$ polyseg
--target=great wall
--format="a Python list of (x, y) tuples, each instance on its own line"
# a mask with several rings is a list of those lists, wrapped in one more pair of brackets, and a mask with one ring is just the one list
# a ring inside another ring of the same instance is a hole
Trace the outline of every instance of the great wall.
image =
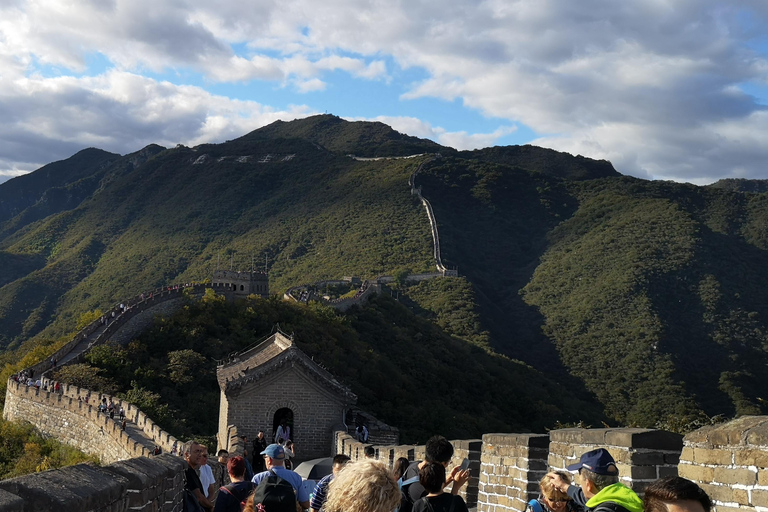
[[(550, 469), (561, 469), (577, 460), (580, 454), (596, 447), (606, 447), (617, 460), (623, 482), (642, 494), (644, 487), (657, 478), (678, 474), (699, 484), (713, 498), (715, 512), (757, 511), (768, 512), (768, 417), (742, 417), (724, 424), (708, 426), (684, 436), (659, 430), (632, 428), (562, 429), (543, 434), (519, 433), (485, 433), (481, 439), (453, 440), (455, 464), (468, 457), (472, 479), (461, 492), (470, 508), (482, 512), (522, 511), (526, 502), (538, 495), (538, 480)], [(96, 405), (105, 394), (64, 384), (59, 392), (27, 386), (10, 379), (7, 388), (3, 417), (28, 421), (44, 433), (100, 457), (103, 466), (79, 465), (0, 481), (0, 512), (64, 512), (182, 511), (183, 471), (187, 464), (176, 454), (180, 443), (135, 406), (117, 399), (116, 406), (126, 409), (127, 427), (97, 411)], [(201, 296), (209, 288), (219, 293), (235, 295), (239, 285), (216, 282), (169, 286), (150, 291), (114, 307), (85, 328), (53, 356), (59, 365), (80, 362), (88, 349), (111, 340), (122, 344), (145, 329), (157, 314), (167, 314), (183, 303), (184, 295)], [(413, 274), (407, 279), (418, 280), (456, 274), (442, 266), (437, 225), (430, 203), (415, 185), (415, 177), (426, 162), (422, 163), (409, 180), (412, 194), (418, 197), (426, 209), (431, 225), (437, 273)], [(376, 459), (390, 466), (399, 456), (418, 461), (424, 454), (424, 445), (375, 444)], [(384, 275), (374, 281), (361, 283), (360, 293), (354, 297), (322, 301), (339, 309), (347, 308), (382, 290), (381, 286), (395, 279)], [(345, 453), (355, 460), (363, 458), (363, 445), (341, 429), (329, 441), (338, 453)], [(225, 445), (233, 453), (243, 453), (244, 446), (234, 426), (227, 428)], [(46, 383), (51, 362), (43, 361), (30, 369)], [(306, 286), (290, 289), (284, 298), (298, 301)], [(319, 283), (315, 285), (348, 283), (349, 279)], [(163, 454), (153, 455), (153, 448), (160, 447)]]

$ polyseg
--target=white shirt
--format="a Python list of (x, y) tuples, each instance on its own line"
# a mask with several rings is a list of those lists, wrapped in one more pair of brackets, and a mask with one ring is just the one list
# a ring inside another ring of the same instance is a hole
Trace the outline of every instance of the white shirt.
[(215, 480), (213, 476), (211, 467), (207, 464), (203, 464), (200, 468), (200, 480), (202, 484), (203, 488), (203, 492), (206, 498), (208, 497), (208, 491), (211, 484), (215, 483)]

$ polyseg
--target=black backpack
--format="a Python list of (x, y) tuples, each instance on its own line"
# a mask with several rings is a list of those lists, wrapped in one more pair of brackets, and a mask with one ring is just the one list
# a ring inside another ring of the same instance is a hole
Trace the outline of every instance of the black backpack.
[(254, 492), (254, 505), (261, 504), (264, 506), (265, 512), (297, 512), (297, 497), (294, 489), (290, 482), (277, 475), (274, 470), (270, 469), (270, 474), (259, 483)]

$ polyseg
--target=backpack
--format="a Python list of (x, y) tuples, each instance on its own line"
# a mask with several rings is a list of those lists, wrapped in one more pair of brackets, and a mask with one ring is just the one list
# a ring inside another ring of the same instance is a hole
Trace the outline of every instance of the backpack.
[(612, 501), (607, 501), (599, 504), (591, 510), (594, 512), (599, 511), (622, 512), (630, 512), (626, 508)]
[(290, 482), (280, 477), (274, 470), (270, 469), (270, 474), (259, 483), (254, 492), (254, 505), (261, 504), (264, 506), (265, 512), (297, 512), (297, 497), (294, 489)]
[(244, 494), (242, 490), (239, 495), (235, 489), (234, 484), (228, 484), (228, 485), (220, 487), (220, 492), (224, 492), (232, 496), (240, 502), (240, 509), (241, 511), (245, 509), (248, 500), (253, 490), (254, 486), (252, 485), (246, 488)]
[(399, 482), (399, 485), (401, 493), (401, 502), (399, 507), (398, 512), (411, 512), (414, 504), (409, 494), (408, 489), (410, 485), (419, 481), (419, 477), (418, 475), (405, 480), (401, 478)]
[(544, 508), (541, 504), (537, 499), (533, 499), (528, 502), (528, 506), (526, 510), (532, 512), (545, 512)]

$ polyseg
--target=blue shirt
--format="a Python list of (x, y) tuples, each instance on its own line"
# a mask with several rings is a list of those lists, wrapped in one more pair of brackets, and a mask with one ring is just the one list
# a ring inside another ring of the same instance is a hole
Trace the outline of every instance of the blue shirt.
[(328, 487), (330, 483), (334, 476), (332, 473), (320, 479), (314, 490), (314, 495), (311, 502), (310, 508), (313, 509), (320, 510), (324, 504), (327, 498), (327, 493)]
[[(309, 501), (309, 494), (302, 484), (303, 481), (301, 476), (294, 472), (283, 467), (278, 466), (271, 469), (280, 477), (289, 482), (297, 493), (297, 498), (300, 503)], [(255, 475), (251, 481), (256, 485), (257, 485), (265, 478), (270, 475), (270, 471), (265, 471)]]

